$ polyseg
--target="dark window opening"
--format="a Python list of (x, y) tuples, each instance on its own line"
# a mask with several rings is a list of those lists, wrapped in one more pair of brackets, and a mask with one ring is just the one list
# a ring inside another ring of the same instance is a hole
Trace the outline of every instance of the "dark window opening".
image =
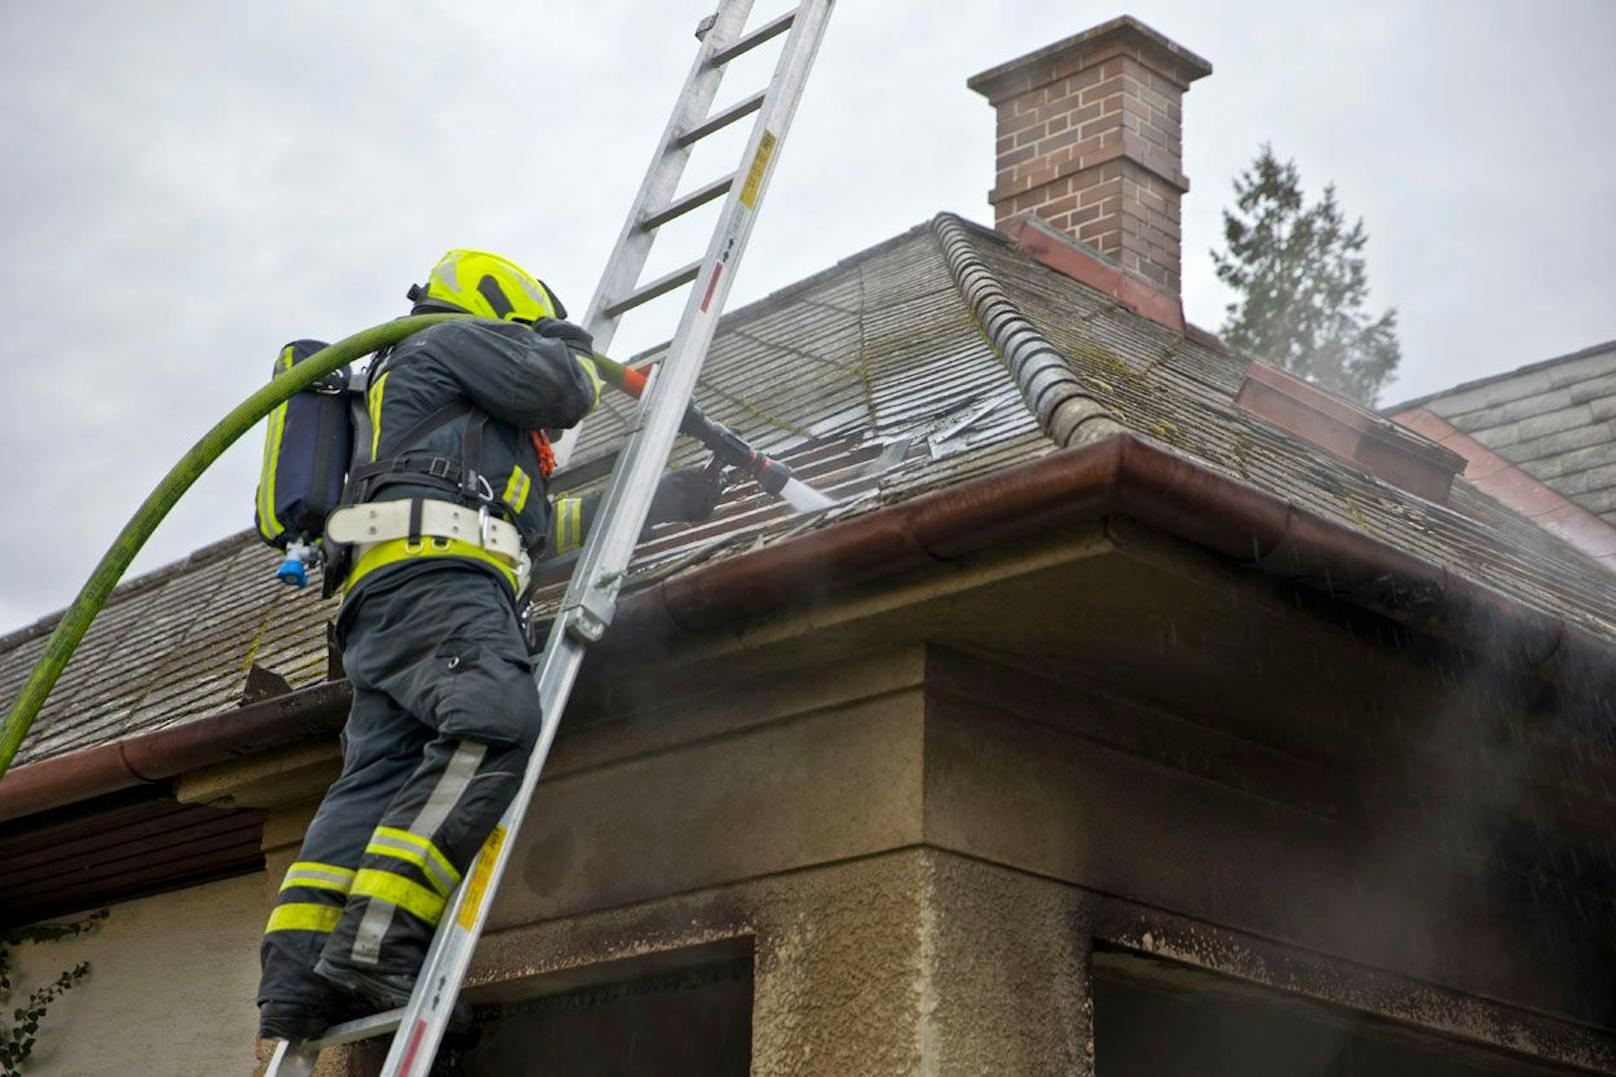
[(751, 957), (725, 960), (476, 1009), (480, 1034), (474, 1047), (458, 1054), (456, 1073), (468, 1077), (541, 1075), (576, 1077), (662, 1077), (675, 1074), (701, 1074), (716, 1077), (745, 1077), (750, 1071), (753, 972)]
[(1120, 952), (1101, 951), (1094, 956), (1094, 1033), (1097, 1077), (1445, 1077), (1542, 1077), (1578, 1072), (1361, 1013), (1270, 990), (1194, 968)]

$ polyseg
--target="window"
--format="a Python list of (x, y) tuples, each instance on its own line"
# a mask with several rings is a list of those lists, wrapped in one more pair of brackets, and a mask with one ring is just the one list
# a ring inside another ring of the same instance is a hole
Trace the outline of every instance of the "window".
[(458, 1073), (471, 1077), (522, 1077), (526, 1075), (581, 1077), (660, 1077), (667, 1074), (701, 1074), (716, 1077), (746, 1077), (750, 1069), (752, 983), (752, 959), (745, 957), (565, 991), (476, 1011), (481, 1034), (475, 1046), (461, 1054)]
[(1260, 987), (1193, 968), (1131, 954), (1100, 951), (1094, 955), (1094, 1023), (1097, 1077), (1353, 1077), (1481, 1077), (1485, 1075), (1544, 1077), (1573, 1071), (1449, 1038), (1433, 1032)]

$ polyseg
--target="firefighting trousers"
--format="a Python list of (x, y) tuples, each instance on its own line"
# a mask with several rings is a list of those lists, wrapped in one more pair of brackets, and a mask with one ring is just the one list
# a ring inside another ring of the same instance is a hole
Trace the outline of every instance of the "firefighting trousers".
[(337, 627), (354, 700), (342, 737), (343, 769), (312, 820), (297, 859), (286, 872), (261, 946), (262, 976), (258, 1000), (322, 1008), (332, 1003), (335, 989), (311, 971), (319, 959), (378, 973), (413, 975), (418, 970), (449, 897), (517, 790), (540, 724), (540, 705), (512, 594), (504, 582), (476, 567), (445, 566), (440, 570), (375, 581), (347, 601)]

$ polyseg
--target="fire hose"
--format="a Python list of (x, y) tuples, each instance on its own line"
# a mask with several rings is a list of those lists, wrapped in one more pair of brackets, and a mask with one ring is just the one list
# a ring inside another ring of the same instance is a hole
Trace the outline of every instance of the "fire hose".
[[(141, 548), (185, 492), (238, 439), (284, 401), (334, 371), (439, 322), (467, 316), (459, 314), (430, 314), (397, 319), (362, 331), (329, 346), (273, 378), (227, 414), (188, 450), (150, 493), (111, 544), (57, 624), (0, 729), (0, 778), (6, 773), (36, 717), (87, 630)], [(797, 479), (787, 467), (755, 450), (730, 429), (707, 418), (692, 401), (680, 430), (707, 445), (717, 460), (751, 474), (765, 491), (783, 497), (804, 512), (829, 506), (832, 502)], [(643, 393), (649, 381), (641, 371), (596, 355), (597, 368), (607, 382), (636, 399)]]

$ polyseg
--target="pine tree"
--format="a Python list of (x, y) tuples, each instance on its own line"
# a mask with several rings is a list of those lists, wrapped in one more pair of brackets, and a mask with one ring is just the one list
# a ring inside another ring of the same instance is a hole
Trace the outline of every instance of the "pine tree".
[(1280, 162), (1265, 143), (1253, 165), (1235, 180), (1236, 208), (1223, 211), (1226, 251), (1212, 251), (1218, 277), (1240, 294), (1228, 307), (1222, 334), (1230, 344), (1333, 391), (1371, 405), (1400, 360), (1395, 307), (1373, 320), (1365, 309), (1368, 291), (1363, 253), (1367, 238), (1361, 218), (1348, 228), (1337, 204), (1334, 184), (1325, 187), (1321, 200), (1306, 206), (1294, 161)]

